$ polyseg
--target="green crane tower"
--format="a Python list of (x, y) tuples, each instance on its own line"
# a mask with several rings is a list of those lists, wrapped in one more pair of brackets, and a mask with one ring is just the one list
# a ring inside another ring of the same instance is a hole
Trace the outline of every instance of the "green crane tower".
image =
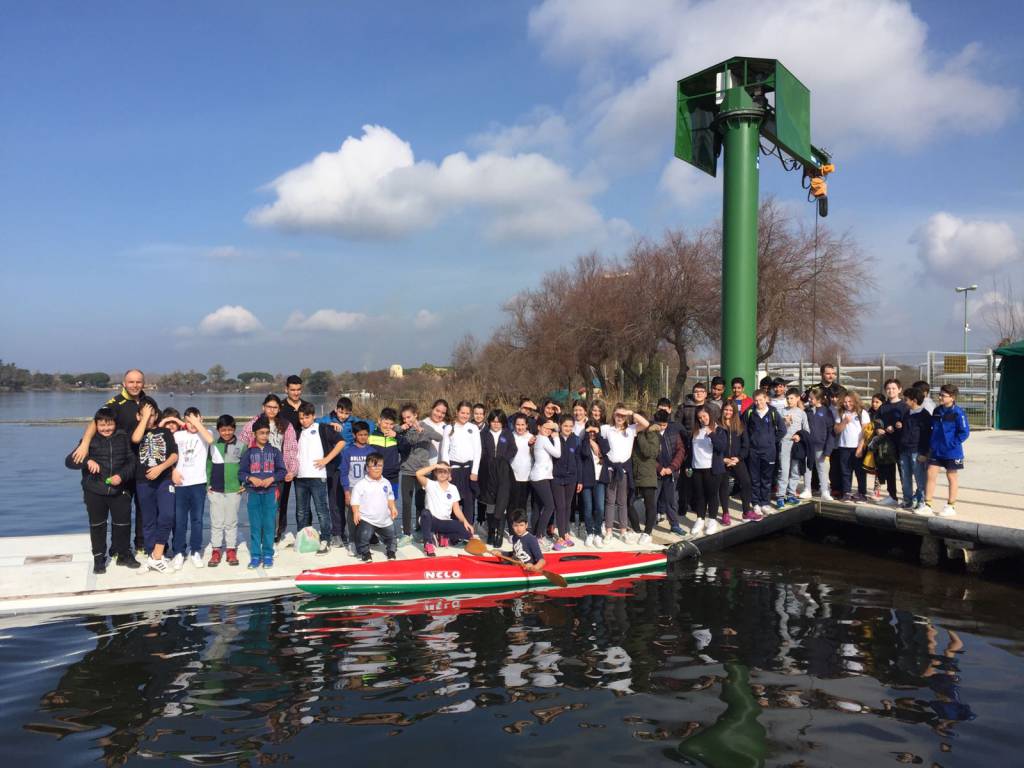
[(802, 167), (812, 197), (817, 198), (819, 216), (828, 215), (824, 175), (832, 171), (830, 154), (810, 144), (810, 91), (776, 59), (735, 57), (678, 81), (675, 156), (715, 177), (718, 157), (724, 151), (721, 353), (721, 371), (727, 382), (736, 375), (756, 383), (757, 348), (759, 153), (762, 137), (777, 149), (785, 167), (792, 169)]

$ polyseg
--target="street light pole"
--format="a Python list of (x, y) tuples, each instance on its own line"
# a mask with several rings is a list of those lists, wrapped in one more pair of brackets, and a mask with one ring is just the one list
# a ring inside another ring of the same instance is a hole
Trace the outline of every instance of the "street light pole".
[(958, 293), (962, 293), (964, 297), (964, 315), (963, 338), (963, 352), (966, 359), (967, 353), (967, 335), (969, 331), (968, 318), (968, 293), (978, 289), (976, 283), (965, 287), (956, 287), (955, 290)]

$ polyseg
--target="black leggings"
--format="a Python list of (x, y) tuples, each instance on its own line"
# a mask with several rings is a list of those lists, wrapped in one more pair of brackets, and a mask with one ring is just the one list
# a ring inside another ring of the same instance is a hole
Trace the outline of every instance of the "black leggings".
[(650, 535), (653, 531), (657, 521), (657, 487), (641, 487), (636, 489), (637, 493), (642, 497), (645, 511), (645, 520), (643, 532)]
[(527, 506), (530, 494), (530, 485), (529, 481), (516, 481), (513, 474), (510, 490), (509, 504), (508, 509), (510, 513), (520, 510), (527, 512), (528, 510)]
[(884, 482), (889, 495), (893, 500), (897, 499), (897, 462), (889, 464), (879, 464), (876, 468), (876, 477), (879, 482)]
[(694, 504), (698, 517), (705, 519), (709, 517), (713, 518), (717, 516), (719, 501), (719, 488), (722, 475), (714, 475), (709, 467), (708, 469), (694, 469), (692, 478), (694, 485)]
[(124, 557), (130, 555), (131, 505), (132, 498), (130, 493), (122, 492), (112, 496), (101, 495), (88, 491), (83, 491), (84, 499), (89, 521), (89, 528), (92, 552), (95, 559), (105, 558), (107, 553), (107, 520), (109, 514), (112, 524), (110, 553)]
[(570, 534), (570, 519), (576, 488), (575, 484), (569, 485), (560, 485), (552, 483), (552, 487), (555, 513), (555, 518), (559, 536), (564, 539)]
[(734, 466), (727, 468), (727, 475), (722, 476), (722, 485), (720, 491), (720, 502), (723, 510), (728, 510), (729, 488), (728, 477), (734, 478), (736, 487), (739, 491), (742, 511), (745, 513), (751, 509), (751, 480), (745, 462), (741, 460)]
[(536, 511), (532, 533), (539, 538), (546, 535), (548, 526), (554, 513), (554, 500), (552, 492), (552, 484), (550, 480), (530, 481), (530, 484), (540, 508)]
[(425, 508), (425, 492), (414, 475), (400, 475), (400, 490), (401, 494), (403, 531), (405, 535), (413, 535), (412, 525), (414, 520), (419, 523), (421, 511)]

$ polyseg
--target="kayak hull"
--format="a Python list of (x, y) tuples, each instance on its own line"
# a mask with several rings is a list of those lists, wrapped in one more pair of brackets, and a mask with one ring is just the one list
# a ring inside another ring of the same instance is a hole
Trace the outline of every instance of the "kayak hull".
[[(457, 556), (390, 561), (377, 563), (349, 565), (306, 571), (296, 577), (296, 587), (316, 595), (414, 595), (523, 589), (550, 584), (543, 575), (528, 573), (518, 566), (493, 557), (461, 555)], [(667, 557), (662, 553), (637, 552), (609, 552), (605, 553), (546, 553), (547, 569), (559, 574), (570, 583), (613, 578), (665, 568)]]

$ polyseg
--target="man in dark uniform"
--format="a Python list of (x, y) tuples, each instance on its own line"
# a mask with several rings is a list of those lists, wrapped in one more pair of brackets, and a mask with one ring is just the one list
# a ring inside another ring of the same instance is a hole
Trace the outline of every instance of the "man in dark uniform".
[[(140, 402), (145, 395), (144, 388), (144, 373), (137, 369), (130, 369), (124, 373), (121, 391), (104, 404), (116, 413), (116, 429), (130, 436), (136, 428)], [(135, 492), (135, 482), (126, 483), (126, 490), (131, 493), (135, 509), (134, 519), (135, 525), (134, 545), (136, 550), (142, 549), (143, 545), (141, 513)], [(82, 438), (73, 455), (74, 461), (80, 463), (86, 458), (89, 445), (96, 432), (95, 420), (90, 420)]]

